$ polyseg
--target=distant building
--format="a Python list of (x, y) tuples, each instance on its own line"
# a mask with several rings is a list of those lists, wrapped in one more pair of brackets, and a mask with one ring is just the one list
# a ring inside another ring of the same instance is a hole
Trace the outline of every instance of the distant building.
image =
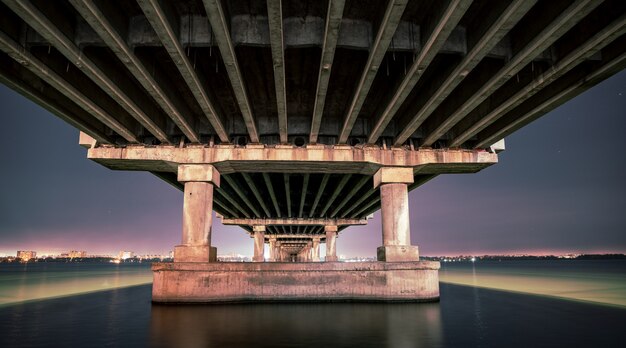
[(31, 259), (35, 259), (36, 257), (36, 252), (34, 251), (17, 251), (17, 258), (19, 258), (23, 261), (28, 261)]
[(131, 251), (120, 251), (119, 254), (118, 258), (122, 260), (127, 260), (125, 259), (133, 258), (134, 257), (134, 253)]
[(86, 251), (77, 251), (73, 250), (69, 252), (68, 255), (69, 258), (83, 258), (87, 257), (87, 255)]

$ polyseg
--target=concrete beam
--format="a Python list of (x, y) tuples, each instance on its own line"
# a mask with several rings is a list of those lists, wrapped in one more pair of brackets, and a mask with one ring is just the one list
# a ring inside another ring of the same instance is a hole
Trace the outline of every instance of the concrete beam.
[[(110, 114), (95, 103), (76, 88), (67, 82), (41, 61), (4, 33), (0, 31), (0, 49), (31, 72), (57, 90), (66, 97), (108, 127), (128, 141), (132, 143), (138, 143), (140, 142), (136, 135), (131, 128), (123, 124)], [(98, 137), (102, 138), (102, 134)]]
[(626, 68), (626, 53), (624, 53), (611, 60), (601, 67), (575, 83), (567, 83), (567, 87), (557, 92), (553, 92), (553, 95), (527, 112), (523, 113), (521, 116), (510, 113), (497, 120), (503, 124), (501, 125), (492, 124), (493, 128), (488, 127), (482, 132), (478, 134), (478, 140), (475, 146), (477, 148), (487, 148), (499, 140), (557, 107), (567, 101), (571, 99), (612, 75)]
[[(602, 0), (580, 0), (573, 3), (568, 7), (555, 19), (538, 34), (532, 37), (528, 44), (513, 56), (502, 69), (494, 75), (488, 81), (454, 112), (448, 116), (446, 125), (440, 129), (438, 134), (434, 134), (430, 142), (425, 141), (423, 145), (428, 146), (432, 145), (432, 139), (439, 134), (444, 134), (460, 122), (473, 110), (515, 75), (538, 55), (548, 49), (558, 39), (600, 4)], [(449, 147), (458, 147), (472, 136), (477, 133), (476, 120), (469, 120), (472, 126), (464, 126), (456, 132), (453, 140), (449, 143)]]
[(317, 192), (316, 196), (312, 205), (311, 210), (309, 214), (310, 217), (315, 216), (314, 213), (317, 206), (318, 205), (322, 195), (330, 177), (330, 174), (325, 173), (323, 177)]
[(346, 114), (338, 142), (342, 144), (346, 143), (371, 87), (378, 70), (397, 27), (407, 4), (408, 0), (390, 0), (382, 20), (381, 21), (377, 35), (375, 39), (363, 72), (355, 91), (352, 101)]
[(309, 240), (315, 235), (313, 234), (307, 234), (301, 233), (299, 234), (266, 234), (266, 238), (275, 238), (282, 241), (287, 242), (285, 243), (293, 242), (293, 240), (301, 239), (305, 239)]
[(331, 196), (327, 201), (326, 204), (320, 213), (320, 216), (325, 216), (327, 211), (334, 202), (338, 196), (343, 190), (345, 186), (346, 186), (352, 175), (353, 174), (345, 174), (341, 179), (335, 188)]
[(372, 210), (376, 209), (376, 207), (379, 203), (381, 201), (380, 196), (378, 196), (365, 203), (362, 207), (355, 211), (352, 215), (355, 216), (364, 216), (368, 215), (366, 213)]
[(196, 143), (200, 142), (199, 136), (193, 128), (192, 114), (182, 100), (173, 98), (179, 94), (170, 89), (169, 84), (162, 81), (158, 82), (133, 52), (124, 39), (124, 31), (117, 27), (108, 19), (120, 14), (113, 9), (109, 2), (99, 1), (100, 7), (94, 0), (70, 0), (70, 2), (81, 15), (86, 20), (118, 58), (127, 68), (135, 78), (157, 103), (190, 141)]
[(330, 215), (331, 218), (335, 217), (340, 210), (347, 204), (366, 183), (370, 180), (370, 176), (363, 176), (353, 187), (344, 197), (343, 199), (332, 212)]
[(293, 217), (292, 213), (291, 202), (291, 196), (290, 181), (290, 177), (289, 173), (283, 173), (284, 182), (285, 194), (286, 196), (287, 214), (288, 217)]
[(226, 181), (239, 197), (254, 214), (258, 218), (262, 217), (261, 216), (261, 215), (254, 204), (252, 204), (252, 203), (248, 197), (242, 190), (239, 186), (236, 180), (232, 179), (229, 175), (224, 175), (223, 177), (225, 181)]
[(219, 198), (217, 197), (223, 197), (216, 191), (214, 195), (214, 202), (217, 207), (218, 205), (218, 209), (215, 209), (216, 213), (218, 211), (222, 211), (226, 212), (232, 216), (237, 216), (238, 214), (233, 210), (228, 207), (225, 202), (224, 202)]
[[(106, 133), (106, 125), (93, 117), (85, 110), (79, 107), (74, 108), (77, 110), (71, 110), (57, 101), (60, 98), (66, 98), (69, 104), (70, 99), (59, 92), (48, 92), (45, 94), (38, 88), (26, 82), (29, 80), (21, 77), (23, 73), (33, 74), (25, 68), (16, 69), (10, 65), (0, 64), (0, 83), (1, 83), (36, 103), (72, 126), (76, 128), (95, 139), (98, 143), (114, 143), (114, 139)], [(4, 34), (0, 34), (0, 50), (4, 50), (2, 42), (5, 41), (1, 38)], [(57, 98), (51, 97), (56, 94)]]
[(275, 209), (278, 217), (281, 217), (281, 213), (273, 186), (273, 185), (269, 176), (268, 173), (262, 173), (263, 177), (271, 199)]
[(212, 182), (215, 186), (220, 187), (220, 178), (221, 176), (219, 172), (214, 166), (210, 165), (199, 165), (194, 164), (190, 165), (178, 165), (178, 176), (177, 178), (179, 182)]
[(159, 112), (148, 112), (153, 109), (148, 103), (136, 104), (142, 100), (140, 93), (135, 92), (129, 95), (129, 88), (125, 92), (113, 81), (108, 77), (116, 73), (109, 71), (103, 71), (105, 67), (101, 64), (97, 64), (89, 58), (45, 15), (32, 3), (23, 1), (3, 0), (3, 2), (58, 50), (81, 71), (95, 83), (114, 100), (122, 106), (125, 110), (162, 143), (170, 143), (165, 130), (165, 120), (157, 116)]
[[(425, 43), (414, 62), (409, 69), (404, 79), (377, 120), (375, 125), (370, 132), (368, 143), (375, 143), (376, 141), (386, 128), (430, 64), (436, 55), (441, 49), (447, 41), (451, 33), (471, 4), (473, 0), (451, 0), (446, 2), (441, 1), (436, 4), (438, 8), (433, 16), (437, 21), (430, 21), (428, 26), (423, 31), (426, 38)], [(346, 141), (349, 134), (339, 138), (341, 143)]]
[(287, 124), (287, 111), (286, 92), (284, 46), (283, 20), (281, 0), (268, 0), (267, 5), (269, 33), (273, 63), (274, 79), (277, 103), (278, 126), (280, 143), (288, 143)]
[[(622, 15), (598, 32), (556, 63), (553, 67), (549, 69), (502, 103), (493, 109), (472, 127), (471, 134), (476, 134), (512, 110), (581, 63), (598, 52), (604, 47), (625, 33), (626, 33), (626, 15)], [(483, 139), (478, 145), (485, 146), (491, 145), (492, 143), (487, 144), (490, 140)], [(493, 134), (491, 138), (500, 134)], [(501, 137), (493, 141), (494, 142), (503, 137)]]
[(261, 206), (266, 215), (267, 216), (271, 216), (271, 214), (267, 206), (256, 185), (248, 173), (241, 173), (248, 186), (253, 193), (257, 201)]
[(306, 173), (303, 178), (303, 183), (301, 192), (300, 207), (298, 215), (299, 218), (302, 218), (305, 203), (307, 192), (310, 175), (309, 173)]
[(328, 5), (324, 34), (322, 52), (320, 66), (318, 76), (317, 87), (311, 124), (309, 139), (310, 143), (316, 143), (318, 136), (325, 105), (326, 96), (328, 89), (328, 84), (330, 79), (335, 50), (339, 35), (345, 2), (345, 0), (329, 0)]
[[(88, 150), (88, 158), (112, 169), (162, 171), (153, 168), (174, 170), (178, 164), (213, 164), (222, 175), (238, 172), (328, 173), (373, 175), (380, 167), (412, 167), (415, 174), (433, 174), (475, 172), (497, 163), (497, 154), (479, 150), (422, 149), (418, 151), (402, 148), (384, 149), (377, 147), (329, 147), (320, 149), (319, 146), (287, 149), (271, 147), (255, 148), (244, 148), (219, 145), (211, 147), (202, 146), (181, 148), (170, 146), (137, 146), (117, 147), (102, 145)], [(325, 185), (320, 185), (321, 192)], [(310, 217), (316, 206), (315, 202)]]
[[(423, 122), (430, 117), (437, 108), (476, 66), (517, 23), (532, 7), (536, 2), (536, 0), (515, 0), (508, 5), (493, 23), (489, 24), (485, 32), (480, 35), (471, 49), (463, 59), (443, 81), (438, 85), (439, 87), (431, 94), (426, 102), (397, 136), (394, 142), (394, 146), (401, 146), (415, 131)], [(432, 132), (427, 134), (424, 140), (424, 144), (430, 144), (439, 138), (443, 128), (449, 125), (445, 121), (441, 123), (436, 123), (436, 128)], [(476, 28), (477, 34), (482, 32), (481, 28)], [(373, 140), (372, 136), (369, 140)]]
[(218, 136), (222, 142), (230, 142), (228, 134), (221, 120), (209, 98), (204, 86), (206, 85), (196, 72), (184, 51), (183, 47), (178, 40), (178, 26), (176, 21), (178, 18), (174, 16), (173, 10), (170, 3), (156, 0), (138, 0), (138, 3), (174, 63), (195, 99)]
[[(303, 17), (283, 17), (283, 44), (285, 48), (324, 47), (327, 19), (331, 17), (327, 14), (325, 18), (308, 15)], [(257, 14), (238, 14), (230, 17), (230, 25), (231, 39), (234, 46), (269, 47), (271, 43), (268, 21), (268, 17)], [(372, 23), (367, 20), (351, 18), (341, 18), (338, 27), (337, 47), (359, 50), (370, 50), (374, 40), (372, 36)], [(387, 51), (404, 51), (411, 52), (420, 50), (420, 41), (419, 37), (420, 27), (416, 24), (409, 21), (400, 21), (393, 37), (393, 47), (389, 47)], [(465, 54), (466, 50), (461, 48), (460, 41), (447, 42), (443, 49), (447, 53)], [(191, 41), (194, 45), (198, 41), (200, 45), (204, 44), (202, 40)], [(197, 31), (194, 24), (194, 32)]]
[(238, 201), (229, 194), (226, 190), (222, 189), (221, 190), (217, 190), (221, 196), (225, 199), (236, 209), (247, 218), (251, 218), (251, 214), (245, 209), (244, 209)]
[(223, 225), (245, 225), (252, 226), (256, 225), (273, 226), (340, 226), (363, 225), (367, 225), (367, 219), (357, 219), (335, 218), (308, 218), (304, 219), (292, 218), (280, 218), (276, 219), (270, 218), (265, 219), (263, 218), (249, 218), (245, 219), (235, 218), (227, 218), (221, 217)]
[(357, 200), (353, 203), (345, 210), (339, 215), (343, 218), (344, 218), (350, 214), (353, 211), (359, 207), (364, 202), (378, 196), (377, 194), (378, 190), (374, 189), (372, 189), (372, 190), (363, 195)]
[(414, 182), (413, 172), (412, 168), (388, 167), (383, 167), (378, 170), (374, 175), (373, 180), (374, 189), (380, 187), (380, 185), (390, 183), (401, 183), (410, 184)]
[(237, 59), (231, 39), (227, 21), (224, 14), (220, 0), (203, 0), (204, 5), (218, 46), (228, 74), (235, 97), (237, 101), (252, 143), (259, 143), (259, 138), (257, 130), (257, 126), (254, 118), (242, 75), (238, 64)]

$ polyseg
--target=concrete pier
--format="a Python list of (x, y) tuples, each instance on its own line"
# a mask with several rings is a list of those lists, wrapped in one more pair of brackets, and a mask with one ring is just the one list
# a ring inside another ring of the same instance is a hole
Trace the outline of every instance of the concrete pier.
[(265, 230), (266, 230), (265, 226), (259, 225), (255, 225), (257, 226), (253, 226), (254, 239), (253, 262), (264, 262), (264, 240)]
[(380, 186), (382, 229), (383, 246), (379, 247), (377, 251), (377, 259), (380, 261), (387, 261), (391, 262), (402, 261), (418, 261), (419, 257), (418, 246), (411, 246), (410, 233), (410, 223), (408, 193), (408, 184), (413, 183), (413, 173), (411, 168), (391, 168), (383, 167), (374, 175), (374, 187)]
[(217, 253), (216, 248), (211, 246), (211, 239), (213, 196), (213, 186), (220, 186), (220, 176), (216, 169), (211, 165), (181, 165), (178, 169), (178, 180), (184, 184), (183, 223), (183, 231), (182, 244), (175, 247), (174, 252), (174, 262), (215, 262), (217, 259)]
[(272, 302), (291, 301), (347, 301), (414, 302), (437, 301), (439, 297), (438, 276), (439, 262), (417, 262), (305, 263), (159, 263), (153, 264), (154, 277), (153, 290), (153, 302), (182, 303), (268, 301)]
[(337, 261), (338, 259), (336, 253), (336, 244), (337, 230), (337, 226), (325, 226), (326, 242), (326, 253), (325, 260), (326, 262)]

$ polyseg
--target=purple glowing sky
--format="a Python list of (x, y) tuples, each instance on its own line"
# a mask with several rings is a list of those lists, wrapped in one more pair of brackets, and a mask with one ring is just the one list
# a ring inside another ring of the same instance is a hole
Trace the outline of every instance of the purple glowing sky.
[[(626, 71), (623, 71), (506, 139), (507, 150), (500, 154), (500, 163), (477, 174), (440, 176), (410, 193), (412, 241), (419, 246), (422, 255), (435, 255), (519, 253), (626, 252), (626, 99)], [(148, 173), (112, 171), (86, 159), (86, 150), (77, 145), (78, 132), (40, 107), (7, 88), (0, 85), (0, 111), (4, 128), (0, 140), (0, 254), (14, 255), (17, 249), (36, 250), (41, 253), (66, 251), (72, 249), (85, 250), (91, 254), (110, 254), (123, 249), (143, 253), (166, 253), (181, 240), (182, 193)], [(337, 243), (338, 253), (347, 256), (373, 256), (381, 243), (380, 220), (378, 212), (368, 226), (350, 228), (341, 233)], [(252, 241), (240, 228), (223, 226), (215, 219), (212, 241), (220, 254), (232, 253), (252, 254)]]

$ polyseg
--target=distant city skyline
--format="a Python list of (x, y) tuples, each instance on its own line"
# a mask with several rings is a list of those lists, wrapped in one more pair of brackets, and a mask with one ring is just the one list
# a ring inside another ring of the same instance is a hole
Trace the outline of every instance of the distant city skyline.
[[(412, 243), (419, 246), (421, 255), (549, 254), (586, 253), (622, 253), (626, 250), (626, 157), (623, 152), (626, 147), (626, 72), (623, 71), (505, 139), (507, 149), (499, 155), (499, 163), (476, 174), (442, 175), (410, 193)], [(94, 254), (116, 253), (120, 250), (132, 250), (138, 254), (167, 254), (181, 239), (182, 193), (149, 173), (112, 171), (86, 159), (85, 150), (78, 146), (78, 131), (30, 101), (4, 86), (0, 86), (0, 110), (6, 130), (0, 140), (3, 169), (0, 175), (0, 255), (13, 253), (17, 250), (36, 250), (41, 254), (81, 249)], [(337, 252), (348, 257), (372, 257), (381, 243), (380, 214), (376, 213), (368, 226), (350, 227), (338, 235)], [(247, 233), (235, 226), (224, 226), (214, 218), (212, 243), (220, 254), (236, 253), (252, 255), (253, 243)]]

